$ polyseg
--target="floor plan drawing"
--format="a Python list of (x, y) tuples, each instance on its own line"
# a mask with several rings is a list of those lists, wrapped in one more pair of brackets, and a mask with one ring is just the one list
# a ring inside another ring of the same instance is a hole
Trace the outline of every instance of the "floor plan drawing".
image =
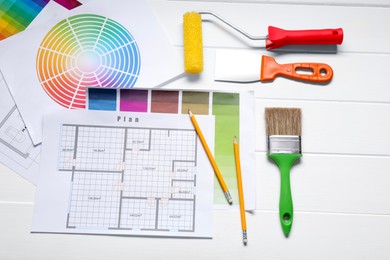
[(0, 72), (0, 89), (2, 94), (0, 97), (0, 161), (19, 174), (34, 184), (36, 184), (39, 173), (39, 162), (40, 146), (34, 146), (15, 103), (13, 100), (6, 83)]
[[(48, 115), (44, 120), (44, 130), (45, 144), (42, 148), (40, 184), (37, 189), (32, 232), (39, 232), (153, 236), (190, 237), (212, 237), (212, 221), (214, 172), (188, 115), (175, 115), (136, 113), (123, 113), (100, 111), (76, 111), (68, 110)], [(199, 124), (204, 127), (204, 134), (212, 147), (214, 135), (214, 116), (199, 116)]]
[(59, 171), (71, 173), (72, 187), (69, 211), (66, 224), (67, 228), (92, 228), (125, 229), (193, 232), (195, 227), (195, 202), (197, 150), (196, 132), (192, 130), (162, 129), (147, 128), (86, 126), (74, 125), (63, 125), (59, 167)]

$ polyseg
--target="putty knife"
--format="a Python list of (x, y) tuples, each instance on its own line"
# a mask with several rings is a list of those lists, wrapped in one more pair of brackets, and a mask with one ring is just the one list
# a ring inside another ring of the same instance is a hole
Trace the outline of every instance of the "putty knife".
[(217, 50), (216, 53), (215, 76), (214, 77), (215, 81), (224, 81), (242, 83), (247, 83), (259, 81), (264, 82), (274, 80), (276, 77), (281, 76), (301, 81), (316, 83), (325, 83), (330, 81), (333, 76), (333, 70), (329, 65), (322, 63), (304, 62), (284, 64), (278, 64), (275, 59), (269, 56), (262, 56), (252, 51), (232, 50)]

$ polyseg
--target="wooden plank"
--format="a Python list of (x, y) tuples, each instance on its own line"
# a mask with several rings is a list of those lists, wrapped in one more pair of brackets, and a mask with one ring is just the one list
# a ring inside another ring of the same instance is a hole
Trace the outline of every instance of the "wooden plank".
[(276, 60), (281, 64), (299, 61), (318, 62), (327, 63), (332, 67), (334, 74), (332, 81), (330, 83), (322, 85), (309, 84), (284, 78), (277, 78), (274, 82), (257, 84), (256, 92), (256, 96), (262, 98), (293, 99), (318, 100), (341, 101), (374, 102), (381, 102), (390, 103), (390, 98), (388, 84), (388, 76), (384, 73), (378, 73), (378, 66), (384, 68), (390, 68), (390, 55), (364, 55), (345, 53), (340, 53), (336, 55), (316, 55), (302, 54), (280, 55), (276, 56)]
[[(186, 1), (168, 1), (152, 0), (150, 3), (173, 44), (177, 46), (183, 46), (182, 15), (188, 11), (207, 10), (214, 11), (251, 35), (268, 35), (267, 29), (269, 25), (293, 30), (302, 29), (343, 28), (345, 36), (343, 44), (339, 46), (338, 52), (390, 53), (390, 8), (368, 7), (363, 8), (356, 6), (296, 5), (283, 4), (253, 3), (212, 2)], [(213, 47), (224, 48), (253, 48), (262, 44), (248, 40), (240, 34), (233, 31), (222, 23), (205, 15), (202, 23), (203, 29), (203, 40), (205, 48)]]
[[(250, 3), (273, 4), (279, 4), (283, 5), (287, 4), (298, 5), (311, 5), (332, 6), (348, 6), (371, 7), (390, 7), (390, 3), (386, 0), (374, 0), (369, 2), (365, 0), (235, 0), (234, 2), (243, 4)], [(232, 2), (228, 0), (202, 0), (202, 2), (214, 2), (218, 3), (225, 2)], [(167, 0), (170, 1), (189, 1), (187, 0)]]
[[(351, 156), (304, 154), (298, 163), (293, 166), (290, 175), (294, 207), (294, 211), (301, 212), (333, 213), (346, 214), (363, 214), (386, 215), (390, 215), (390, 203), (387, 203), (390, 193), (390, 175), (388, 170), (390, 167), (390, 158)], [(277, 211), (279, 206), (280, 180), (279, 170), (274, 162), (268, 160), (265, 153), (258, 153), (256, 158), (257, 160), (256, 171), (256, 184), (257, 190), (256, 205), (256, 209)]]
[[(296, 210), (301, 211), (358, 214), (390, 214), (390, 204), (384, 202), (390, 195), (390, 175), (387, 171), (390, 167), (390, 162), (389, 158), (372, 157), (328, 155), (304, 154), (299, 164), (295, 165), (292, 171), (291, 179), (294, 198), (294, 206)], [(279, 197), (279, 186), (280, 182), (278, 169), (272, 162), (268, 161), (264, 152), (258, 152), (256, 156), (257, 162), (256, 171), (252, 174), (256, 174), (257, 184), (256, 208), (264, 210), (277, 210)], [(1, 180), (2, 186), (0, 190), (0, 203), (33, 203), (34, 199), (35, 187), (12, 172), (2, 169)]]
[(266, 140), (264, 114), (264, 107), (298, 107), (302, 108), (302, 149), (304, 153), (327, 154), (336, 154), (370, 156), (383, 156), (389, 159), (390, 153), (390, 138), (386, 138), (390, 132), (390, 124), (386, 123), (390, 113), (390, 104), (375, 104), (332, 102), (321, 102), (290, 100), (276, 100), (256, 99), (256, 113), (257, 117), (256, 122), (256, 142), (256, 148), (260, 151), (266, 151)]
[(0, 202), (8, 202), (6, 203), (12, 202), (33, 203), (34, 199), (35, 190), (35, 186), (2, 164), (0, 164)]
[[(379, 72), (378, 68), (390, 68), (390, 55), (344, 53), (340, 53), (336, 55), (320, 54), (276, 54), (252, 51), (254, 54), (258, 53), (260, 61), (261, 55), (269, 55), (274, 56), (278, 63), (307, 62), (316, 62), (327, 63), (332, 67), (334, 74), (332, 81), (330, 83), (322, 85), (300, 82), (281, 77), (277, 78), (272, 82), (258, 82), (245, 84), (241, 84), (226, 82), (214, 82), (215, 56), (216, 49), (212, 48), (204, 49), (204, 70), (201, 74), (195, 75), (182, 75), (182, 77), (174, 80), (163, 87), (168, 88), (216, 89), (229, 90), (255, 90), (256, 98), (289, 99), (327, 101), (349, 101), (379, 103), (389, 103), (390, 99), (387, 74)], [(178, 62), (183, 62), (183, 48), (177, 47), (177, 56)]]
[(238, 211), (214, 211), (215, 235), (213, 239), (198, 239), (150, 238), (106, 236), (44, 234), (29, 234), (29, 230), (32, 214), (32, 205), (0, 205), (0, 259), (7, 259), (42, 259), (153, 259), (159, 258), (168, 259), (218, 259), (222, 257), (233, 259), (314, 259), (349, 259), (353, 258), (366, 259), (387, 259), (390, 255), (390, 248), (388, 247), (390, 222), (390, 216), (341, 215), (337, 214), (296, 213), (293, 228), (289, 238), (285, 238), (282, 233), (277, 212), (271, 212), (257, 211), (252, 214), (247, 213), (248, 231), (248, 244), (245, 248), (242, 244), (241, 228)]

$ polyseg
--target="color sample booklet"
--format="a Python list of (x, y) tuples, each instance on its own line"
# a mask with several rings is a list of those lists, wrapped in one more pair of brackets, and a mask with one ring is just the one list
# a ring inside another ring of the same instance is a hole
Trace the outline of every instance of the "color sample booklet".
[(6, 0), (2, 0), (0, 6), (1, 6), (0, 21), (1, 26), (0, 29), (0, 40), (2, 40), (24, 30), (29, 25), (48, 3), (50, 0), (40, 0), (22, 1)]
[[(232, 195), (234, 206), (238, 206), (238, 190), (236, 172), (236, 167), (234, 162), (234, 158), (233, 140), (235, 136), (239, 139), (240, 147), (242, 174), (245, 193), (245, 205), (247, 210), (254, 210), (256, 193), (255, 180), (256, 173), (255, 166), (255, 120), (254, 95), (253, 91), (242, 91), (238, 92), (222, 91), (175, 90), (161, 89), (120, 89), (88, 88), (87, 93), (87, 109), (92, 110), (117, 111), (128, 113), (130, 114), (134, 112), (168, 114), (188, 114), (188, 108), (196, 115), (214, 115), (216, 120), (215, 129), (215, 140), (213, 153), (217, 164)], [(216, 208), (233, 208), (227, 202), (218, 181), (214, 181), (214, 203)]]
[(172, 46), (158, 23), (157, 19), (146, 1), (95, 0), (88, 3), (66, 13), (66, 17), (62, 12), (58, 17), (2, 41), (0, 45), (0, 67), (7, 82), (35, 145), (42, 141), (42, 115), (47, 111), (66, 109), (76, 109), (85, 107), (85, 87), (130, 88), (134, 86), (153, 87), (166, 81), (182, 73), (181, 62)]
[[(108, 112), (104, 111), (77, 111), (69, 110), (51, 114), (45, 118), (40, 179), (37, 187), (32, 232), (157, 236), (190, 237), (208, 238), (212, 236), (212, 209), (214, 172), (188, 115), (180, 115)], [(197, 116), (198, 122), (209, 145), (213, 150), (214, 136), (214, 116)]]

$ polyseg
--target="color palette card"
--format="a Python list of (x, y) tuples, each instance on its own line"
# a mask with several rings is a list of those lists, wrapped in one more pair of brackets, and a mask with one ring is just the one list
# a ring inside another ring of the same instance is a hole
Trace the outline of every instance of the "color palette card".
[(45, 23), (7, 39), (0, 47), (0, 67), (27, 126), (30, 131), (34, 144), (42, 142), (42, 115), (46, 110), (67, 109), (79, 109), (85, 107), (85, 87), (130, 88), (134, 86), (152, 87), (168, 80), (182, 73), (181, 63), (175, 52), (146, 1), (95, 0), (81, 6)]
[(47, 4), (50, 0), (25, 0), (21, 1), (9, 0), (2, 0), (0, 3), (0, 41), (6, 38), (24, 30), (35, 18)]
[[(240, 140), (240, 145), (241, 161), (245, 194), (245, 204), (247, 210), (255, 209), (255, 152), (254, 141), (255, 137), (254, 114), (254, 95), (252, 91), (232, 92), (179, 90), (143, 89), (138, 88), (128, 89), (88, 88), (87, 95), (87, 109), (94, 110), (112, 111), (117, 113), (128, 112), (130, 116), (132, 113), (169, 114), (188, 114), (188, 108), (196, 115), (215, 115), (215, 124), (214, 157), (232, 195), (235, 204), (238, 205), (238, 192), (234, 156), (233, 139), (236, 135)], [(215, 181), (214, 190), (214, 203), (219, 206), (225, 207), (227, 203), (217, 180)]]
[[(50, 5), (48, 0), (2, 0), (0, 3), (0, 41), (24, 30), (34, 22), (43, 9), (47, 9)], [(52, 6), (51, 10), (47, 11), (45, 19), (59, 12), (63, 12), (67, 10), (70, 10), (81, 5), (80, 1), (74, 0), (54, 0)]]

